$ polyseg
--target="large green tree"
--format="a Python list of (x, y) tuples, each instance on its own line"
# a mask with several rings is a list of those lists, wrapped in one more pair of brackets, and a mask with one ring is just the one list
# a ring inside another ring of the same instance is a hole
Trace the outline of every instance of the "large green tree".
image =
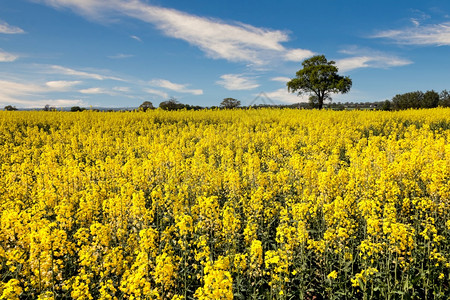
[(288, 92), (296, 92), (300, 95), (305, 93), (309, 93), (311, 97), (316, 103), (317, 108), (322, 109), (324, 101), (331, 98), (330, 93), (347, 93), (350, 89), (352, 85), (352, 80), (347, 76), (341, 76), (337, 74), (338, 70), (334, 61), (327, 61), (324, 55), (317, 55), (303, 61), (302, 64), (303, 68), (296, 73), (296, 77), (287, 82)]

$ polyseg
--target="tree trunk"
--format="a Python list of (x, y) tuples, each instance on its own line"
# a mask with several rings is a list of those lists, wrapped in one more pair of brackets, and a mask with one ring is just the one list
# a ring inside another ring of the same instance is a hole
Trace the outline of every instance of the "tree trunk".
[(323, 107), (324, 96), (320, 95), (318, 97), (318, 108), (320, 111)]

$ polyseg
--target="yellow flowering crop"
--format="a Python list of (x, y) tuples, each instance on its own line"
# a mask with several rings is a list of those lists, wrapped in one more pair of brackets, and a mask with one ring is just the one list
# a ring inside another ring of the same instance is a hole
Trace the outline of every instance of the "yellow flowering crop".
[(273, 109), (126, 112), (105, 113), (86, 111), (78, 113), (60, 112), (0, 112), (0, 299), (353, 299), (450, 299), (450, 108), (394, 112), (362, 111), (313, 111)]

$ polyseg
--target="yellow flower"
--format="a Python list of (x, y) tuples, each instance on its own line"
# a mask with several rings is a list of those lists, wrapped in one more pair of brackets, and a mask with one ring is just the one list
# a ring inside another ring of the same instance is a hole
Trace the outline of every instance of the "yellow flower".
[(2, 299), (19, 300), (19, 296), (21, 295), (23, 291), (20, 285), (20, 284), (19, 280), (15, 279), (10, 279), (3, 287), (3, 292), (0, 297), (0, 299)]
[(337, 271), (334, 270), (328, 274), (327, 277), (330, 279), (336, 279), (338, 274)]

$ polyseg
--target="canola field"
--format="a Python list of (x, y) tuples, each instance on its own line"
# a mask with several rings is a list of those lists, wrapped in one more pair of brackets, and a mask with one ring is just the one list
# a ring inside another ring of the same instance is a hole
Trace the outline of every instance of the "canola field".
[(114, 113), (91, 112), (0, 112), (0, 299), (378, 299), (449, 299), (450, 292), (450, 109), (414, 110), (398, 112), (352, 111), (339, 112), (266, 109), (223, 111), (162, 111)]

